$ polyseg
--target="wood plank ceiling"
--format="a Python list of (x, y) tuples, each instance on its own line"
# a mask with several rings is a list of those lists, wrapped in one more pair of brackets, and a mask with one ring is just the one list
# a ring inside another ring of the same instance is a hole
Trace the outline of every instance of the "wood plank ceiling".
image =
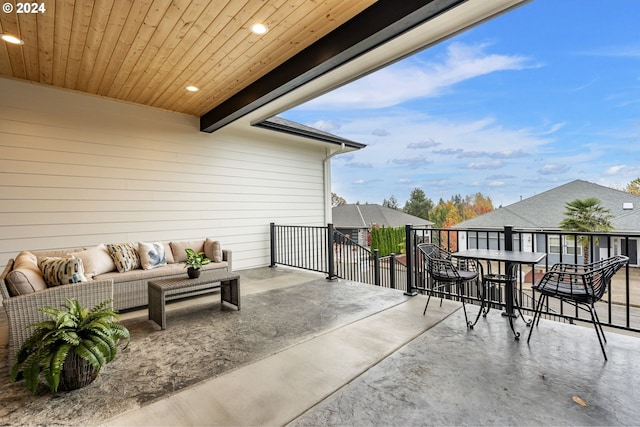
[[(0, 76), (36, 82), (197, 116), (201, 116), (274, 69), (373, 4), (375, 0), (95, 0), (46, 0), (46, 12), (17, 14), (15, 0), (2, 0), (14, 4), (13, 13), (0, 13), (0, 33), (12, 35), (24, 40), (23, 46), (0, 42)], [(257, 22), (264, 23), (270, 30), (260, 37), (249, 31), (250, 25)], [(194, 85), (201, 89), (197, 92), (187, 92), (184, 87)]]

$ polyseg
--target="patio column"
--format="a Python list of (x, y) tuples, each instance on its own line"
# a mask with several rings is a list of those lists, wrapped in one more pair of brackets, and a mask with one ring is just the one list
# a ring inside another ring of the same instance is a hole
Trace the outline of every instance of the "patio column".
[(335, 251), (334, 253), (335, 241), (334, 228), (332, 223), (327, 223), (327, 261), (328, 261), (327, 268), (327, 274), (328, 272), (327, 280), (336, 280), (339, 278), (335, 273)]
[(414, 286), (414, 281), (413, 262), (415, 254), (414, 246), (412, 236), (412, 225), (408, 223), (405, 227), (405, 239), (406, 261), (407, 289), (404, 295), (412, 296), (416, 296), (417, 292)]

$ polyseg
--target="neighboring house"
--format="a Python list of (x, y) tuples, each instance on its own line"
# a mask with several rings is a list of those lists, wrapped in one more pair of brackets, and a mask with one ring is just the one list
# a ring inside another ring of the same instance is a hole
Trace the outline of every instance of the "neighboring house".
[(408, 224), (418, 227), (431, 227), (434, 223), (430, 221), (411, 215), (405, 213), (401, 211), (376, 204), (346, 204), (332, 208), (332, 215), (334, 228), (346, 235), (349, 234), (351, 239), (358, 242), (361, 246), (369, 246), (370, 242), (370, 234), (372, 226), (397, 227), (404, 226)]
[[(0, 41), (0, 267), (22, 250), (92, 246), (102, 242), (187, 240), (209, 236), (220, 240), (225, 248), (233, 250), (233, 268), (240, 269), (269, 265), (269, 224), (323, 225), (331, 221), (331, 157), (364, 146), (274, 118), (280, 113), (527, 2), (522, 0), (443, 0), (420, 2), (353, 0), (301, 1), (261, 2), (115, 2), (70, 1), (48, 2), (46, 15), (6, 13), (2, 17), (2, 33), (23, 39), (21, 45)], [(247, 31), (255, 16), (272, 27), (262, 37)]]
[[(559, 224), (565, 217), (566, 203), (578, 199), (595, 198), (600, 200), (602, 206), (610, 211), (613, 216), (611, 223), (614, 228), (613, 234), (630, 235), (628, 255), (632, 266), (640, 264), (638, 256), (638, 243), (640, 239), (640, 196), (581, 180), (576, 180), (542, 193), (455, 225), (455, 229), (480, 230), (503, 230), (505, 226), (512, 226), (517, 230), (545, 232), (561, 231)], [(560, 253), (573, 255), (575, 245), (571, 239), (549, 236), (549, 263), (557, 262)], [(611, 242), (611, 248), (607, 247), (606, 239), (600, 239), (599, 246), (593, 261), (606, 256), (610, 250), (612, 254), (627, 254), (623, 238), (614, 236)], [(522, 242), (527, 249), (544, 251), (544, 235), (537, 235), (536, 240)], [(486, 240), (480, 236), (481, 241), (477, 242), (474, 233), (461, 234), (460, 238), (467, 238), (469, 247), (475, 247), (477, 243), (482, 247), (486, 247)], [(498, 241), (490, 242), (490, 247), (497, 247)]]

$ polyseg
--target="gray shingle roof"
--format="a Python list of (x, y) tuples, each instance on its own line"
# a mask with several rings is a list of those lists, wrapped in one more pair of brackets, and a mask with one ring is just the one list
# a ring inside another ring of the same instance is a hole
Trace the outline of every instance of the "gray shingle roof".
[[(503, 228), (506, 224), (523, 229), (550, 230), (559, 229), (558, 225), (564, 218), (565, 204), (576, 199), (585, 199), (591, 197), (599, 199), (603, 207), (610, 210), (614, 218), (611, 222), (616, 231), (640, 231), (640, 196), (581, 180), (576, 180), (542, 193), (458, 224), (454, 228)], [(623, 209), (623, 203), (633, 203), (633, 209)]]
[(365, 144), (357, 142), (314, 128), (295, 122), (286, 119), (278, 116), (275, 116), (254, 124), (255, 126), (303, 137), (339, 145), (343, 144), (347, 147), (358, 149), (366, 147)]
[(387, 227), (396, 227), (411, 224), (415, 226), (422, 226), (433, 225), (433, 222), (414, 216), (405, 213), (401, 211), (389, 208), (376, 204), (366, 204), (362, 205), (354, 204), (346, 204), (332, 208), (333, 223), (336, 228), (369, 228), (372, 224), (383, 225)]

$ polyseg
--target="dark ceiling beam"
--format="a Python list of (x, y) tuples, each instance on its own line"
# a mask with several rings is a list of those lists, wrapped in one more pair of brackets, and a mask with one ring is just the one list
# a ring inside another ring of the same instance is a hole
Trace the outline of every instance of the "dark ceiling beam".
[(212, 132), (265, 105), (283, 95), (377, 47), (467, 0), (379, 0), (371, 6), (285, 62), (200, 117), (200, 130), (204, 132)]

